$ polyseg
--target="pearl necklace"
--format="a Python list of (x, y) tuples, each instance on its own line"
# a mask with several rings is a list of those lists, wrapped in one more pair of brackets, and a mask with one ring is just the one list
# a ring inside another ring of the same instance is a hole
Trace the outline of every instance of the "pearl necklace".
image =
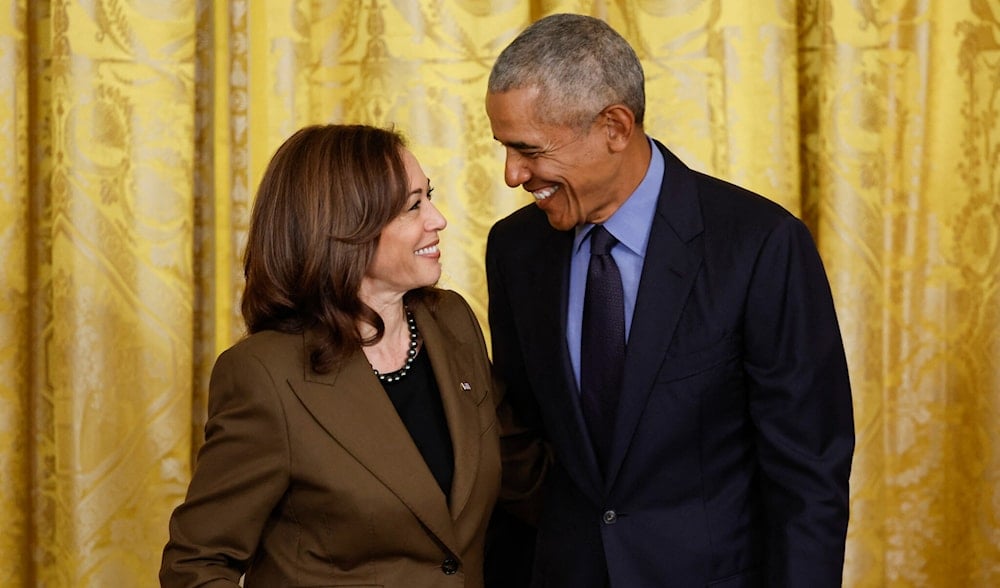
[(417, 354), (418, 338), (418, 331), (412, 314), (407, 307), (406, 314), (410, 340), (406, 359), (403, 367), (396, 371), (384, 374), (373, 368), (373, 372), (382, 383), (392, 383), (397, 382), (407, 375)]

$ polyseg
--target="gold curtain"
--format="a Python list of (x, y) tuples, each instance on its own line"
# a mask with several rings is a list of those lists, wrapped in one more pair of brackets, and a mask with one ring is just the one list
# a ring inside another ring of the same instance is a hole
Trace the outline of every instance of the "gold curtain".
[(356, 0), (183, 0), (156, 3), (116, 0), (9, 0), (0, 17), (0, 504), (0, 586), (154, 586), (169, 513), (182, 497), (202, 431), (207, 375), (216, 354), (239, 337), (240, 256), (253, 189), (272, 150), (303, 124), (328, 121), (394, 124), (406, 134), (434, 184), (449, 227), (443, 234), (444, 286), (462, 291), (485, 321), (484, 240), (490, 223), (527, 201), (502, 182), (502, 150), (493, 143), (482, 103), (488, 69), (499, 50), (528, 21), (556, 11), (582, 12), (605, 18), (634, 44), (648, 72), (648, 129), (694, 167), (758, 190), (804, 218), (814, 232), (831, 278), (851, 368), (858, 434), (845, 586), (998, 586), (1000, 576), (1000, 0), (603, 0)]

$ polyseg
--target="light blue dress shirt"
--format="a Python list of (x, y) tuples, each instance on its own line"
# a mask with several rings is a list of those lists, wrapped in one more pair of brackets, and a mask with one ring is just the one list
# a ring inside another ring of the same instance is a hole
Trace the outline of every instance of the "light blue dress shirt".
[[(650, 141), (652, 155), (646, 175), (637, 188), (617, 211), (603, 225), (620, 242), (610, 251), (621, 273), (623, 285), (626, 338), (628, 340), (643, 265), (650, 232), (663, 177), (664, 159), (658, 148)], [(581, 330), (585, 289), (590, 256), (589, 233), (593, 225), (587, 224), (576, 228), (570, 269), (566, 337), (571, 361), (578, 388), (580, 379), (580, 360)]]

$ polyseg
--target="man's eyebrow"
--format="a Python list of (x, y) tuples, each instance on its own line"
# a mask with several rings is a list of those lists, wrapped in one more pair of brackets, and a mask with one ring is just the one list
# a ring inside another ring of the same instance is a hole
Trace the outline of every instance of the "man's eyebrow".
[(540, 148), (538, 146), (519, 141), (507, 142), (502, 141), (494, 137), (496, 140), (506, 147), (512, 148), (516, 150), (536, 150)]

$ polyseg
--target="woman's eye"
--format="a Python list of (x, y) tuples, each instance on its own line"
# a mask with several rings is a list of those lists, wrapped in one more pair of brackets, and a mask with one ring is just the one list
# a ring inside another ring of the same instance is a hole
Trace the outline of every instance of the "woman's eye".
[[(422, 201), (424, 200), (424, 196), (423, 196), (418, 193), (414, 192), (414, 200), (411, 205), (406, 210), (411, 211), (419, 209)], [(426, 200), (429, 201), (431, 200), (434, 188), (429, 188), (426, 194)]]

